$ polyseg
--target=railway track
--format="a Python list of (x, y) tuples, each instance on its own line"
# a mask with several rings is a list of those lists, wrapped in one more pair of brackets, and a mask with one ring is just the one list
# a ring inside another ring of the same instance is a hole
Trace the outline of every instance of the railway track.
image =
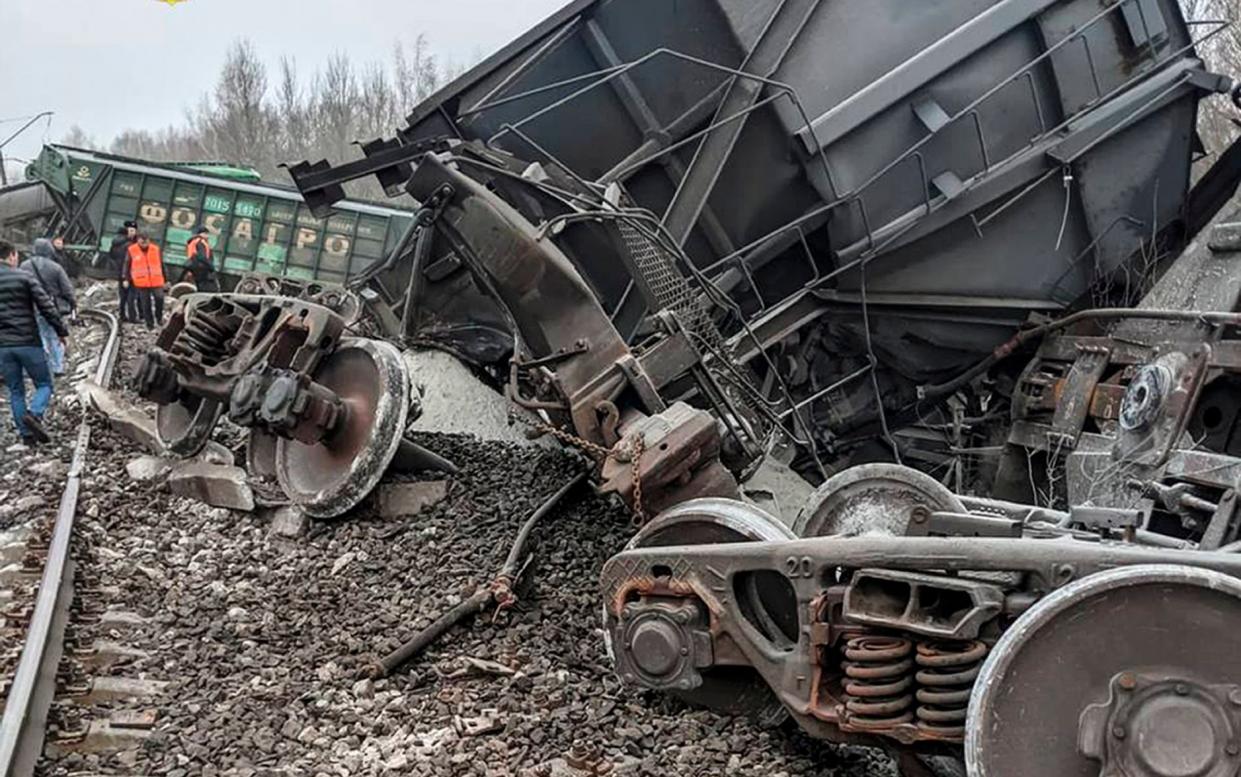
[[(57, 692), (57, 673), (65, 651), (64, 638), (73, 598), (75, 566), (72, 552), (79, 497), (90, 448), (93, 421), (89, 413), (83, 412), (79, 426), (65, 483), (51, 528), (43, 567), (19, 658), (9, 683), (0, 728), (0, 777), (20, 777), (33, 774), (45, 743), (49, 713)], [(80, 314), (104, 327), (106, 336), (91, 379), (100, 386), (110, 386), (120, 349), (121, 329), (116, 316), (106, 310), (86, 309)]]

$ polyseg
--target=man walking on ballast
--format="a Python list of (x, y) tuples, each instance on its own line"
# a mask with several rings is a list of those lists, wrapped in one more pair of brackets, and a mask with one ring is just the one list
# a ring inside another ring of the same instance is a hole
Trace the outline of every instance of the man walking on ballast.
[[(76, 301), (72, 284), (65, 269), (56, 261), (53, 242), (44, 238), (37, 238), (33, 245), (33, 256), (20, 264), (19, 268), (33, 275), (54, 303), (63, 320), (76, 316)], [(65, 369), (65, 354), (59, 335), (41, 314), (37, 319), (46, 357), (54, 375), (62, 375)]]
[[(44, 317), (63, 341), (70, 335), (54, 303), (34, 276), (17, 268), (17, 252), (12, 244), (0, 240), (0, 374), (7, 388), (14, 422), (23, 443), (30, 445), (49, 442), (50, 438), (43, 425), (43, 416), (50, 402), (53, 391), (52, 376), (45, 357), (36, 319), (36, 311)], [(27, 406), (25, 379), (27, 375), (35, 385), (35, 395)]]

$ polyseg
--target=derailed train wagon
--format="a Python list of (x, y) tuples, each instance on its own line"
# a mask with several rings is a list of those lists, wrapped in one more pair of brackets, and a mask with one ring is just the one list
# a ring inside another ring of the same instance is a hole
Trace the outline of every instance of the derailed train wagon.
[[(1138, 271), (1176, 253), (1220, 202), (1220, 179), (1235, 179), (1237, 164), (1221, 167), (1190, 195), (1190, 162), (1200, 150), (1195, 130), (1197, 100), (1234, 84), (1206, 71), (1193, 45), (1223, 28), (1220, 24), (1187, 25), (1174, 0), (1112, 2), (1049, 0), (944, 3), (687, 0), (580, 0), (562, 10), (419, 106), (395, 138), (364, 145), (368, 159), (332, 169), (324, 162), (291, 168), (295, 180), (314, 206), (339, 199), (339, 181), (373, 172), (392, 193), (400, 192), (420, 154), (469, 141), (488, 152), (460, 151), (453, 162), (495, 189), (533, 223), (561, 221), (553, 237), (632, 343), (650, 312), (686, 306), (684, 288), (667, 283), (659, 268), (673, 265), (709, 303), (728, 352), (755, 371), (766, 400), (807, 403), (791, 414), (810, 446), (849, 446), (859, 430), (871, 439), (881, 411), (908, 415), (999, 345), (1032, 315), (1057, 313), (1085, 302), (1131, 302), (1142, 294)], [(441, 294), (444, 305), (418, 333), (463, 347), (460, 331), (493, 336), (493, 353), (507, 342), (502, 316), (462, 321), (453, 294)], [(609, 219), (569, 217), (597, 205), (645, 210), (665, 229), (670, 251), (654, 250)], [(433, 308), (436, 286), (455, 289), (443, 245), (424, 265), (421, 292)], [(404, 275), (378, 279), (390, 301), (400, 299), (409, 283)]]
[(250, 182), (255, 176), (228, 175), (224, 169), (161, 164), (61, 146), (47, 146), (27, 170), (29, 179), (43, 183), (58, 208), (69, 243), (94, 245), (106, 252), (113, 237), (126, 221), (137, 221), (139, 228), (162, 246), (165, 262), (176, 267), (185, 263), (185, 245), (197, 227), (206, 227), (222, 274), (229, 280), (254, 272), (296, 280), (341, 284), (383, 260), (410, 225), (410, 212), (358, 202), (343, 202), (321, 217), (313, 215), (294, 190)]

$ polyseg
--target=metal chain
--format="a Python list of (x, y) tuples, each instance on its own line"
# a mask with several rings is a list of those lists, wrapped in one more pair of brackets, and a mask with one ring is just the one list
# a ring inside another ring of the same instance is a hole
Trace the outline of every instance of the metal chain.
[(530, 419), (514, 410), (510, 410), (510, 418), (538, 432), (550, 435), (564, 444), (585, 451), (601, 461), (610, 458), (621, 460), (621, 454), (627, 453), (631, 458), (631, 478), (633, 489), (633, 502), (631, 508), (635, 525), (643, 525), (647, 517), (642, 502), (642, 490), (640, 476), (640, 458), (645, 449), (643, 434), (636, 435), (632, 444), (623, 448), (619, 442), (611, 448), (607, 448), (572, 434), (550, 424)]
[(629, 453), (631, 457), (631, 476), (633, 488), (633, 520), (636, 527), (645, 524), (647, 517), (643, 506), (642, 495), (642, 488), (640, 476), (640, 458), (644, 451), (644, 437), (640, 433), (635, 436)]

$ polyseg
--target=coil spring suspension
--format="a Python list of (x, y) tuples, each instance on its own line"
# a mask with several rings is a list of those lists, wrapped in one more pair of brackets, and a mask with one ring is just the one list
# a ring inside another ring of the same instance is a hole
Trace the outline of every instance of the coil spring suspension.
[(182, 330), (177, 336), (170, 350), (174, 355), (184, 358), (200, 357), (204, 363), (215, 364), (229, 354), (227, 346), (232, 334), (226, 324), (207, 313), (200, 312), (187, 319)]
[(918, 644), (916, 661), (919, 668), (916, 678), (919, 688), (916, 694), (918, 705), (916, 712), (919, 730), (940, 737), (958, 737), (964, 735), (968, 704), (975, 683), (988, 649), (984, 643), (976, 641), (937, 641)]
[(909, 640), (892, 637), (865, 636), (852, 639), (845, 645), (843, 669), (846, 679), (844, 685), (847, 719), (850, 726), (859, 729), (881, 729), (912, 722), (913, 694), (913, 645)]

